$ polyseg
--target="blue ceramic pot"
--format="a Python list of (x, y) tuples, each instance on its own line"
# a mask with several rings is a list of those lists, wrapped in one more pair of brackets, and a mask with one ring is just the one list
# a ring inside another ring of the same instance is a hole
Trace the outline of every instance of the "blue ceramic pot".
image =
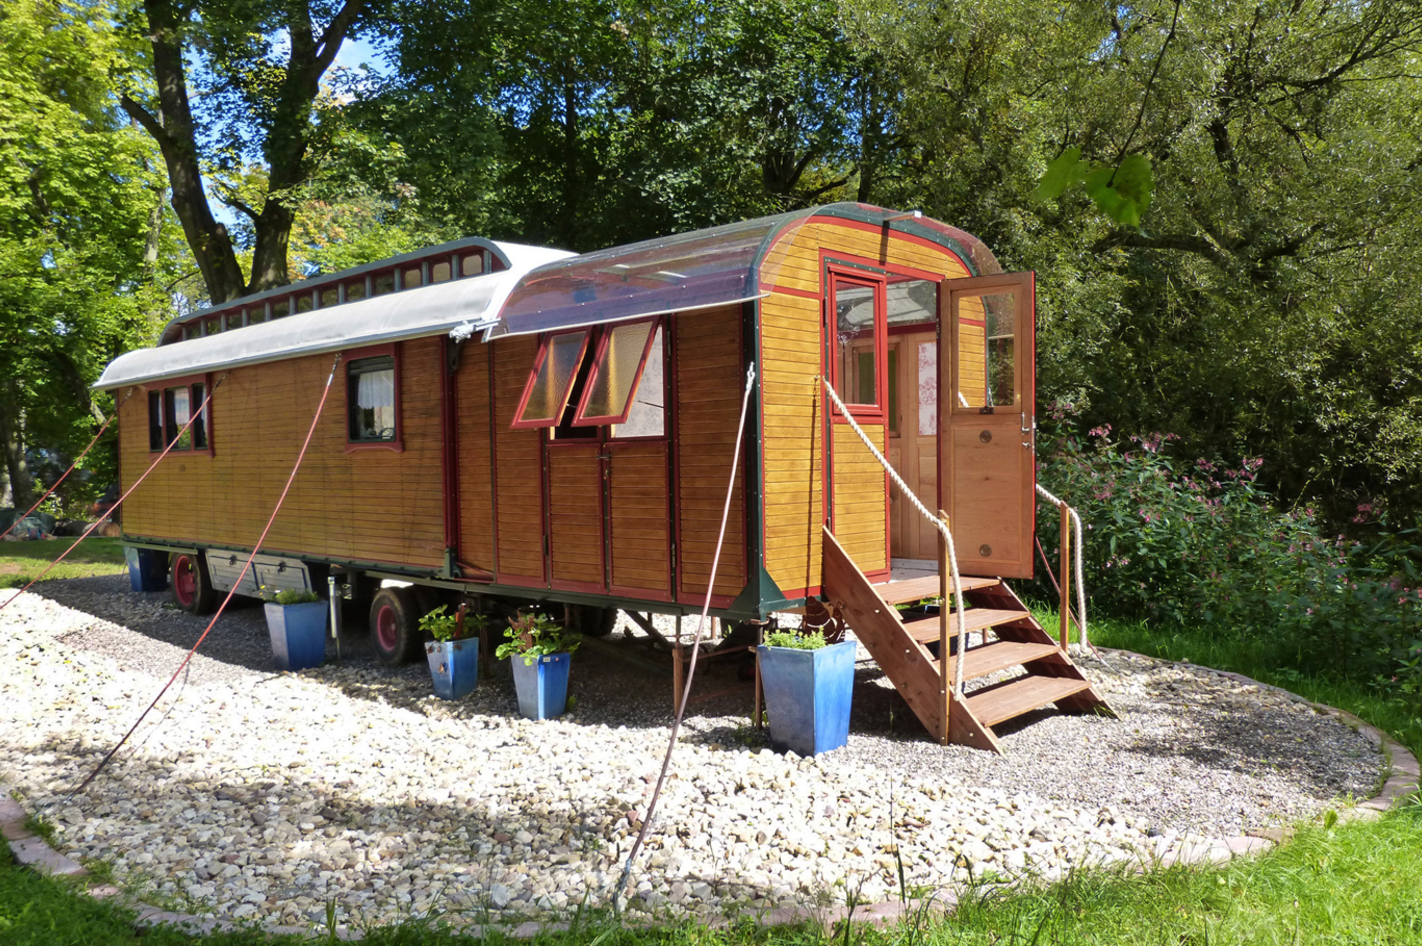
[(850, 640), (816, 650), (759, 646), (760, 668), (769, 719), (769, 735), (772, 747), (778, 751), (793, 751), (802, 756), (809, 756), (841, 747), (847, 742), (854, 673), (856, 644)]
[(570, 653), (560, 652), (536, 658), (532, 664), (526, 664), (523, 656), (515, 655), (510, 658), (520, 712), (525, 718), (539, 720), (560, 716), (565, 712), (570, 665)]
[(295, 671), (318, 667), (324, 662), (327, 604), (324, 600), (290, 605), (283, 605), (272, 602), (265, 603), (265, 614), (271, 640), (273, 655), (279, 669)]
[(479, 642), (477, 638), (443, 642), (437, 641), (426, 642), (425, 647), (436, 696), (445, 700), (457, 700), (473, 691), (477, 683)]
[(131, 590), (137, 592), (153, 592), (167, 590), (168, 553), (147, 549), (126, 547), (124, 551), (131, 584)]

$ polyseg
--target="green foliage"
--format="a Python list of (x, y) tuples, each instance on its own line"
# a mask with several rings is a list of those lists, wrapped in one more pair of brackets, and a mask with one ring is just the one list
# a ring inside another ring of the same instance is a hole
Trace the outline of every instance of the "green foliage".
[(260, 590), (264, 599), (270, 602), (285, 606), (317, 602), (321, 600), (320, 596), (310, 589), (283, 589), (272, 594), (268, 593), (266, 587), (262, 586)]
[(805, 650), (815, 650), (823, 648), (827, 645), (824, 632), (820, 630), (802, 633), (794, 629), (782, 629), (773, 632), (765, 637), (764, 642), (766, 646)]
[[(1111, 441), (1109, 428), (1097, 428), (1086, 443), (1070, 434), (1046, 439), (1040, 478), (1080, 512), (1086, 529), (1085, 556), (1095, 608), (1105, 613), (1142, 616), (1162, 625), (1193, 628), (1203, 635), (1251, 636), (1288, 642), (1296, 668), (1374, 684), (1390, 696), (1422, 712), (1422, 551), (1412, 530), (1390, 531), (1385, 521), (1368, 523), (1371, 507), (1359, 507), (1355, 525), (1370, 528), (1375, 538), (1367, 542), (1324, 534), (1312, 510), (1277, 511), (1256, 481), (1261, 461), (1249, 460), (1233, 468), (1205, 458), (1187, 464), (1170, 456), (1171, 436), (1133, 437), (1124, 445)], [(1054, 542), (1059, 521), (1054, 509), (1043, 506), (1040, 527), (1044, 542)]]
[(445, 642), (459, 640), (469, 636), (477, 635), (487, 628), (491, 620), (489, 615), (482, 613), (464, 613), (463, 618), (463, 625), (461, 629), (459, 615), (449, 613), (447, 606), (441, 605), (428, 612), (420, 618), (419, 626), (421, 631), (428, 634), (436, 641)]
[(1142, 215), (1149, 205), (1153, 182), (1150, 159), (1144, 155), (1134, 154), (1124, 156), (1119, 165), (1093, 167), (1091, 163), (1082, 159), (1080, 148), (1070, 147), (1049, 164), (1034, 193), (1038, 200), (1046, 201), (1059, 197), (1072, 184), (1081, 183), (1101, 211), (1113, 220), (1124, 225), (1140, 227)]
[(515, 617), (510, 619), (505, 634), (507, 641), (496, 648), (495, 656), (499, 659), (521, 657), (526, 665), (531, 665), (541, 657), (561, 652), (574, 653), (583, 641), (581, 635), (574, 631), (567, 630), (546, 614), (520, 612)]

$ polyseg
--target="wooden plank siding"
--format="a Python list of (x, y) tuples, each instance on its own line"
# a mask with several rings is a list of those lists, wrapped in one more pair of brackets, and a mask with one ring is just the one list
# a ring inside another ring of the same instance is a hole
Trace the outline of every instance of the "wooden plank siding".
[(498, 580), (522, 584), (543, 584), (545, 580), (543, 547), (544, 537), (542, 500), (541, 433), (537, 430), (515, 430), (510, 427), (529, 375), (538, 346), (537, 336), (521, 336), (496, 340), (492, 344), (494, 383), (494, 434), (496, 462), (498, 545)]
[(470, 342), (462, 347), (460, 362), (455, 377), (459, 505), (459, 560), (492, 575), (495, 565), (495, 534), (493, 517), (491, 368), (492, 346)]
[[(676, 439), (678, 539), (678, 601), (704, 601), (730, 474), (744, 384), (740, 306), (681, 315), (670, 320), (675, 333)], [(746, 584), (744, 477), (737, 476), (713, 597), (734, 598)], [(748, 424), (747, 436), (753, 436), (753, 428)]]
[(668, 444), (662, 441), (624, 442), (611, 441), (608, 445), (609, 469), (610, 581), (617, 593), (635, 594), (641, 591), (664, 600), (671, 597), (671, 523), (668, 481)]
[[(822, 455), (823, 399), (819, 379), (823, 355), (823, 256), (875, 266), (888, 265), (950, 279), (971, 275), (963, 264), (946, 249), (911, 238), (899, 232), (827, 218), (814, 218), (770, 248), (761, 267), (762, 288), (773, 293), (759, 304), (763, 390), (763, 459), (766, 569), (782, 591), (791, 594), (817, 593), (821, 583), (822, 527)], [(838, 540), (861, 568), (870, 573), (887, 568), (884, 473), (846, 424), (835, 424), (835, 515)], [(885, 426), (862, 426), (883, 450)]]
[[(444, 551), (442, 456), (439, 385), (428, 383), (441, 370), (438, 338), (409, 341), (396, 346), (401, 380), (400, 431), (404, 451), (366, 450), (347, 454), (347, 374), (341, 365), (301, 469), (264, 548), (322, 557), (440, 567)], [(124, 504), (124, 528), (128, 535), (248, 548), (256, 542), (285, 485), (320, 400), (334, 358), (318, 355), (216, 373), (211, 415), (212, 457), (189, 452), (171, 452)], [(125, 485), (130, 484), (149, 467), (147, 398), (139, 392), (122, 407), (120, 449)]]

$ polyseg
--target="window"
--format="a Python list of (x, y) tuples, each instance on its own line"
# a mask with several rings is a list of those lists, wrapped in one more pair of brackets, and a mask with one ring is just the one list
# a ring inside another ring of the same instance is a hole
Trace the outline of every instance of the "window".
[(240, 309), (225, 314), (224, 319), (224, 329), (230, 331), (242, 327), (242, 313)]
[(200, 337), (202, 333), (202, 326), (200, 322), (186, 323), (182, 327), (183, 339), (186, 340)]
[(246, 308), (246, 319), (248, 325), (258, 324), (266, 321), (266, 309), (264, 304)]
[(295, 295), (295, 312), (302, 313), (311, 311), (313, 307), (313, 293), (309, 291)]
[(373, 279), (373, 296), (379, 296), (390, 293), (395, 291), (395, 274), (392, 272), (387, 272), (376, 275)]
[(405, 269), (402, 273), (401, 289), (407, 289), (419, 287), (423, 285), (422, 270), (419, 266), (416, 266)]
[(345, 302), (352, 302), (361, 300), (366, 297), (366, 285), (364, 279), (361, 279), (345, 283)]
[(664, 344), (662, 327), (658, 326), (652, 337), (640, 379), (625, 423), (611, 425), (611, 434), (614, 438), (661, 437), (666, 435), (665, 418), (666, 397)]
[(349, 442), (353, 444), (398, 443), (395, 358), (391, 355), (351, 360), (348, 369)]
[(574, 423), (578, 425), (624, 424), (628, 419), (633, 393), (638, 384), (657, 325), (657, 319), (613, 325), (603, 330), (589, 381), (582, 396)]
[(557, 424), (568, 402), (573, 380), (577, 375), (591, 332), (584, 329), (555, 335), (545, 340), (540, 349), (513, 424), (515, 428), (551, 427)]
[(282, 300), (271, 302), (271, 318), (276, 319), (285, 317), (289, 314), (290, 310), (289, 298), (282, 298)]
[(442, 260), (436, 262), (431, 265), (431, 283), (440, 283), (451, 280), (452, 275), (452, 270), (451, 263), (447, 260)]
[(222, 331), (221, 317), (204, 320), (203, 331), (204, 335), (213, 335)]
[(339, 304), (339, 289), (335, 286), (331, 286), (321, 290), (320, 297), (320, 308), (326, 308), (331, 307)]
[(957, 407), (991, 412), (991, 408), (1016, 405), (1019, 398), (1015, 376), (1016, 294), (1012, 288), (992, 292), (958, 296), (957, 337), (958, 377)]
[(162, 451), (171, 444), (174, 451), (208, 450), (208, 411), (205, 407), (195, 418), (194, 414), (203, 404), (206, 393), (205, 381), (174, 386), (148, 392), (150, 450), (154, 452)]
[(461, 274), (464, 278), (482, 274), (484, 270), (483, 259), (482, 254), (477, 252), (464, 255), (461, 260)]
[(874, 279), (831, 273), (831, 317), (834, 321), (834, 347), (831, 371), (836, 392), (853, 413), (877, 414), (881, 407), (879, 394), (882, 356), (885, 347), (884, 330), (884, 284)]

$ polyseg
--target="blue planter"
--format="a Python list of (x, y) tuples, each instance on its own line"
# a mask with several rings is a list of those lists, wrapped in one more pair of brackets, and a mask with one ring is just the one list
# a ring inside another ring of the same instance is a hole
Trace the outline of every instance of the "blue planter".
[(475, 638), (444, 642), (436, 641), (426, 642), (425, 647), (436, 696), (445, 700), (457, 700), (474, 690), (477, 682), (479, 641)]
[(763, 646), (759, 647), (760, 668), (769, 719), (769, 734), (772, 747), (779, 751), (793, 751), (802, 756), (809, 756), (841, 747), (847, 742), (853, 682), (856, 645), (852, 640), (815, 650), (805, 650)]
[(167, 590), (168, 553), (149, 549), (126, 547), (124, 551), (131, 584), (131, 590), (137, 592), (154, 592)]
[(318, 667), (324, 662), (327, 604), (324, 600), (291, 605), (282, 605), (271, 602), (265, 603), (265, 614), (271, 640), (273, 655), (279, 669), (295, 671)]
[(560, 716), (565, 712), (570, 665), (570, 654), (565, 651), (537, 658), (530, 666), (522, 656), (515, 655), (510, 658), (520, 712), (525, 718), (539, 720)]

